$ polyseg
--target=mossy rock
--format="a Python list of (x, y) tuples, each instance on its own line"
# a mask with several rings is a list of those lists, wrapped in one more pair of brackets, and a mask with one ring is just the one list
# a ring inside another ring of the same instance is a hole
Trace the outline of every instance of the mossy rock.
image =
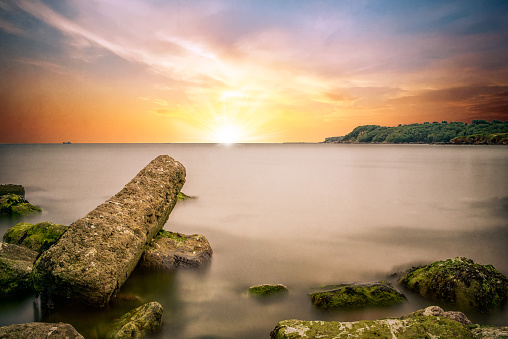
[(31, 278), (33, 263), (37, 256), (37, 252), (31, 250), (21, 246), (10, 244), (0, 242), (0, 298), (9, 298), (18, 296), (28, 294), (34, 291), (32, 277)]
[(247, 291), (247, 294), (255, 296), (268, 296), (279, 295), (288, 293), (288, 291), (287, 287), (281, 284), (262, 284), (264, 285), (259, 285), (250, 287)]
[(40, 208), (31, 204), (21, 196), (16, 194), (7, 194), (9, 195), (4, 195), (0, 197), (0, 214), (4, 214), (16, 216), (32, 214), (41, 212)]
[(36, 251), (40, 253), (58, 241), (63, 234), (67, 230), (69, 226), (59, 225), (61, 224), (55, 224), (48, 222), (41, 222), (35, 225), (28, 223), (19, 223), (9, 229), (3, 236), (4, 241), (11, 244), (17, 244)]
[(508, 338), (508, 326), (491, 326), (475, 325), (471, 330), (473, 334), (473, 338), (482, 339), (497, 339)]
[(508, 298), (508, 279), (491, 265), (481, 265), (476, 263), (469, 259), (462, 257), (453, 258), (445, 261), (438, 261), (426, 266), (411, 268), (398, 282), (417, 292), (422, 296), (436, 300), (456, 305), (464, 310), (473, 309), (482, 312), (488, 312), (492, 310), (501, 308)]
[(318, 291), (310, 294), (311, 301), (315, 307), (328, 310), (333, 309), (354, 308), (358, 308), (371, 306), (376, 307), (390, 306), (402, 303), (408, 301), (402, 293), (386, 282), (382, 281), (383, 282), (360, 284), (351, 284), (329, 285), (318, 287)]
[(291, 320), (280, 321), (271, 333), (271, 339), (323, 338), (325, 339), (374, 338), (394, 338), (399, 339), (432, 338), (448, 339), (449, 338), (473, 338), (472, 334), (468, 327), (456, 321), (440, 316), (432, 316), (421, 315), (410, 317), (406, 316), (399, 318), (393, 318), (377, 320), (364, 320), (353, 322), (337, 322)]
[(139, 307), (131, 311), (124, 315), (116, 322), (114, 330), (111, 331), (108, 336), (109, 339), (138, 338), (142, 338), (157, 331), (162, 323), (163, 307), (157, 302), (150, 302)]
[(182, 201), (191, 199), (195, 199), (195, 197), (193, 196), (186, 195), (185, 193), (181, 192), (179, 192), (177, 196), (178, 201)]

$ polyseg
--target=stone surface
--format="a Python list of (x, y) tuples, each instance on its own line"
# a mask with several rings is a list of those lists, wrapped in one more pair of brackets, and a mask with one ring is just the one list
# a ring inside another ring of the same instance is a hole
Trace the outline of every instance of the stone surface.
[(178, 267), (198, 267), (208, 262), (211, 258), (213, 250), (205, 237), (201, 235), (186, 235), (174, 232), (170, 232), (162, 230), (157, 235), (152, 241), (148, 249), (144, 253), (139, 265), (145, 268), (154, 269), (173, 270)]
[(9, 194), (0, 196), (0, 214), (12, 215), (15, 216), (26, 215), (41, 212), (40, 208), (31, 204), (21, 196), (16, 194)]
[(402, 303), (407, 301), (405, 296), (387, 282), (378, 282), (374, 283), (352, 284), (328, 285), (319, 287), (318, 290), (310, 295), (311, 301), (316, 308), (324, 309), (359, 308), (369, 306), (388, 306)]
[(163, 309), (161, 305), (157, 302), (150, 302), (131, 311), (124, 315), (116, 324), (115, 328), (108, 336), (108, 338), (113, 339), (136, 338), (142, 338), (149, 334), (156, 332), (160, 326), (162, 321)]
[(504, 339), (508, 338), (508, 326), (499, 327), (495, 326), (479, 326), (471, 330), (473, 334), (473, 338), (482, 339), (499, 339), (504, 338)]
[(429, 265), (421, 267), (415, 267), (409, 270), (399, 281), (402, 284), (424, 296), (432, 299), (454, 304), (464, 310), (473, 309), (483, 312), (487, 312), (491, 310), (500, 308), (506, 301), (508, 297), (508, 279), (498, 271), (491, 265), (480, 265), (467, 258), (460, 257), (443, 261), (438, 261)]
[(33, 291), (33, 285), (31, 276), (33, 263), (37, 256), (37, 252), (31, 250), (17, 245), (7, 244), (0, 241), (0, 298), (8, 298), (29, 293)]
[(250, 287), (247, 292), (247, 294), (251, 295), (260, 296), (267, 296), (283, 294), (288, 293), (288, 291), (287, 287), (281, 284), (262, 284), (264, 285), (259, 285)]
[(22, 338), (33, 339), (39, 338), (72, 339), (85, 339), (82, 335), (78, 333), (72, 325), (61, 323), (52, 323), (32, 322), (34, 323), (18, 324), (2, 327), (0, 327), (0, 338), (11, 339), (18, 339)]
[(336, 322), (289, 320), (280, 321), (271, 333), (271, 339), (322, 338), (337, 339), (362, 338), (393, 338), (397, 339), (432, 338), (438, 338), (443, 339), (450, 338), (472, 338), (472, 334), (468, 327), (456, 321), (441, 316), (425, 315), (422, 309), (420, 315), (413, 314), (399, 318), (375, 320), (365, 320), (353, 322)]
[(445, 312), (441, 307), (437, 306), (430, 306), (426, 308), (401, 317), (401, 319), (413, 317), (418, 316), (439, 316), (443, 317), (459, 322), (464, 325), (471, 325), (472, 323), (467, 317), (464, 313), (455, 311), (449, 311)]
[(20, 196), (24, 198), (25, 196), (25, 190), (23, 186), (22, 185), (8, 184), (3, 184), (1, 185), (0, 186), (0, 196), (5, 195), (11, 194), (15, 194)]
[(57, 243), (41, 254), (35, 263), (33, 275), (36, 290), (41, 293), (44, 306), (57, 302), (74, 302), (97, 307), (104, 307), (123, 284), (137, 264), (146, 246), (163, 227), (177, 200), (177, 196), (185, 181), (185, 169), (183, 165), (164, 154), (156, 158), (143, 169), (118, 193), (82, 218), (72, 223)]
[(19, 223), (9, 229), (3, 236), (4, 241), (8, 243), (20, 245), (41, 253), (42, 251), (48, 249), (53, 244), (57, 242), (62, 235), (68, 228), (68, 226), (46, 222), (42, 222), (34, 225), (29, 223)]

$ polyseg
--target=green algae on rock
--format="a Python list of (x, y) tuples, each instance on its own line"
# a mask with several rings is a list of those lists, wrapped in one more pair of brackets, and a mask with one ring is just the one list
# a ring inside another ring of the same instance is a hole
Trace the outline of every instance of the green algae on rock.
[(354, 284), (329, 285), (318, 287), (319, 290), (310, 294), (311, 301), (315, 307), (322, 309), (361, 308), (360, 307), (374, 306), (378, 307), (396, 305), (407, 301), (406, 297), (399, 291), (386, 282), (383, 281), (374, 283)]
[(417, 292), (422, 296), (456, 305), (463, 309), (474, 309), (484, 313), (499, 308), (505, 303), (508, 298), (508, 279), (491, 265), (481, 265), (476, 263), (469, 259), (462, 257), (442, 261), (438, 261), (426, 266), (411, 268), (398, 282)]
[(43, 338), (66, 339), (85, 339), (82, 335), (78, 333), (72, 325), (60, 322), (61, 323), (55, 323), (33, 322), (34, 323), (16, 324), (8, 326), (0, 327), (0, 338), (7, 339), (32, 338)]
[(4, 214), (16, 216), (26, 215), (35, 213), (39, 213), (42, 211), (39, 207), (32, 205), (26, 200), (22, 196), (15, 194), (8, 194), (0, 197), (0, 214)]
[(63, 233), (67, 230), (69, 226), (66, 226), (49, 222), (41, 222), (35, 225), (28, 223), (19, 223), (9, 229), (3, 236), (4, 241), (11, 244), (15, 244), (23, 246), (38, 252), (40, 253), (48, 248), (59, 240)]
[(138, 338), (142, 338), (157, 331), (162, 322), (163, 308), (159, 302), (150, 302), (139, 307), (123, 315), (117, 322), (115, 327), (108, 336), (109, 339)]
[(37, 256), (37, 252), (21, 246), (10, 244), (0, 242), (0, 298), (8, 298), (33, 292), (33, 284), (31, 275), (33, 264)]
[(288, 291), (287, 287), (281, 284), (262, 284), (264, 285), (259, 285), (250, 287), (247, 291), (247, 294), (257, 296), (267, 296), (278, 295), (288, 293)]
[(272, 339), (322, 338), (326, 339), (373, 338), (390, 338), (403, 339), (426, 338), (438, 338), (442, 339), (453, 338), (473, 338), (472, 334), (468, 327), (454, 320), (442, 316), (424, 315), (423, 314), (409, 317), (393, 318), (377, 320), (364, 320), (353, 322), (345, 322), (305, 321), (293, 319), (279, 322), (271, 334)]
[(194, 196), (190, 196), (182, 192), (179, 192), (177, 196), (178, 201), (182, 201), (191, 199), (195, 199), (195, 197)]

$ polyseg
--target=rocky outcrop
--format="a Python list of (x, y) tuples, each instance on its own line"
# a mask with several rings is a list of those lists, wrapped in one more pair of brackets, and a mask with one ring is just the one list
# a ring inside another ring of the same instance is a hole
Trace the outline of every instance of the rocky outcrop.
[(453, 338), (472, 338), (472, 334), (468, 327), (457, 321), (442, 316), (428, 315), (423, 309), (419, 315), (414, 314), (399, 318), (376, 320), (365, 320), (353, 322), (335, 322), (291, 320), (280, 321), (271, 333), (271, 339), (324, 338), (334, 339), (347, 338), (438, 338), (442, 339)]
[(1, 185), (0, 186), (0, 196), (14, 194), (22, 197), (23, 199), (25, 196), (25, 190), (23, 186), (22, 185), (8, 184), (3, 184)]
[(464, 309), (473, 309), (483, 312), (487, 312), (491, 310), (500, 308), (506, 301), (508, 297), (508, 279), (498, 271), (491, 265), (481, 265), (476, 263), (469, 259), (462, 257), (453, 258), (445, 261), (438, 261), (426, 266), (411, 268), (399, 281), (399, 282), (422, 295), (422, 296), (456, 305)]
[(41, 212), (41, 209), (39, 207), (32, 205), (22, 196), (15, 194), (8, 194), (0, 196), (0, 214), (11, 215), (16, 216), (32, 214)]
[(504, 326), (500, 327), (496, 326), (479, 326), (479, 325), (474, 328), (471, 331), (473, 335), (473, 338), (478, 339), (503, 339), (508, 338), (508, 326)]
[(311, 301), (316, 308), (324, 309), (359, 308), (369, 306), (389, 306), (405, 302), (407, 298), (399, 291), (386, 282), (371, 283), (353, 284), (330, 285), (322, 286), (317, 288), (318, 290), (310, 295)]
[(19, 223), (12, 227), (4, 234), (3, 239), (7, 243), (20, 245), (41, 253), (44, 250), (48, 249), (52, 244), (56, 243), (63, 234), (68, 228), (68, 226), (46, 222), (42, 222), (34, 225), (29, 223)]
[(163, 227), (177, 201), (177, 196), (185, 181), (185, 167), (165, 154), (156, 158), (143, 169), (117, 194), (79, 220), (75, 221), (63, 235), (58, 242), (42, 253), (35, 263), (33, 273), (35, 288), (41, 295), (44, 304), (64, 301), (80, 303), (91, 306), (100, 307), (107, 305), (111, 298), (122, 285), (136, 266), (146, 246)]
[(471, 325), (472, 323), (467, 317), (464, 313), (456, 311), (449, 311), (445, 312), (441, 307), (437, 306), (428, 306), (430, 307), (416, 311), (400, 318), (403, 319), (421, 316), (438, 316), (443, 317), (459, 322), (464, 325)]
[(0, 242), (0, 298), (6, 298), (21, 295), (28, 293), (33, 292), (33, 285), (31, 276), (33, 263), (37, 256), (37, 252), (31, 250), (17, 245), (8, 244)]
[(33, 322), (35, 323), (18, 324), (2, 327), (0, 327), (0, 338), (10, 339), (29, 338), (44, 338), (67, 339), (84, 339), (84, 337), (76, 331), (74, 327), (68, 324), (62, 323), (51, 323)]
[(170, 232), (162, 230), (157, 235), (151, 242), (149, 247), (144, 253), (140, 262), (140, 266), (144, 268), (152, 269), (173, 270), (178, 267), (197, 267), (206, 263), (211, 259), (212, 249), (206, 238), (202, 235), (186, 235), (174, 232)]
[(108, 339), (142, 338), (157, 331), (160, 326), (162, 321), (163, 309), (161, 305), (157, 302), (150, 302), (135, 309), (122, 316), (122, 318), (117, 321), (114, 330), (108, 335)]
[(281, 284), (274, 284), (276, 285), (268, 284), (264, 284), (262, 285), (252, 286), (247, 290), (247, 294), (255, 296), (266, 296), (279, 295), (288, 293), (288, 291), (287, 287)]

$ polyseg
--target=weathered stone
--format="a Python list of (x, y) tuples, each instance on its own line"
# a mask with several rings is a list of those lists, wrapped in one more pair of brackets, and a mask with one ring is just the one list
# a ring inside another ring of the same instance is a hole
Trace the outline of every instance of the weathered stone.
[(352, 284), (328, 285), (319, 287), (317, 292), (311, 293), (310, 297), (312, 302), (315, 307), (323, 309), (357, 308), (369, 306), (389, 306), (402, 303), (408, 300), (402, 293), (385, 281), (374, 283)]
[(17, 245), (7, 244), (0, 241), (0, 298), (12, 297), (33, 292), (33, 284), (31, 275), (33, 264), (37, 256), (37, 252), (31, 250)]
[(0, 197), (0, 214), (4, 214), (16, 216), (32, 214), (41, 212), (40, 208), (36, 206), (32, 205), (26, 200), (22, 196), (14, 194), (8, 194)]
[(288, 293), (288, 291), (287, 287), (281, 284), (271, 285), (273, 284), (262, 284), (264, 285), (259, 285), (250, 287), (247, 291), (247, 294), (257, 296), (269, 296), (283, 294)]
[(18, 324), (2, 327), (0, 327), (0, 338), (8, 339), (31, 338), (44, 338), (67, 339), (85, 339), (82, 335), (78, 333), (72, 325), (63, 323), (52, 323), (32, 322), (34, 323)]
[(185, 181), (185, 167), (166, 155), (157, 157), (142, 170), (117, 194), (79, 220), (75, 221), (63, 235), (58, 242), (41, 254), (34, 266), (33, 276), (36, 289), (45, 300), (44, 304), (63, 301), (80, 303), (91, 306), (104, 307), (129, 276), (137, 264), (146, 246), (163, 227), (177, 200), (177, 195)]
[(157, 235), (152, 241), (148, 249), (144, 253), (140, 262), (140, 266), (146, 268), (154, 269), (173, 270), (178, 267), (197, 267), (206, 263), (211, 259), (212, 249), (206, 238), (202, 235), (186, 235), (174, 232), (170, 232), (162, 230)]
[(9, 229), (3, 236), (4, 241), (11, 244), (15, 244), (23, 246), (38, 252), (40, 253), (48, 248), (53, 244), (57, 242), (62, 235), (68, 228), (68, 226), (46, 222), (42, 222), (34, 225), (29, 223), (19, 223)]
[(0, 187), (0, 196), (5, 195), (15, 194), (20, 196), (24, 198), (25, 196), (25, 190), (23, 186), (22, 185), (8, 184), (1, 184)]
[(491, 265), (480, 265), (467, 258), (459, 257), (442, 261), (438, 261), (426, 266), (411, 268), (399, 281), (399, 282), (425, 297), (454, 304), (463, 309), (473, 309), (484, 312), (499, 308), (505, 303), (508, 298), (508, 279), (498, 271)]
[(403, 319), (418, 316), (438, 316), (445, 317), (452, 320), (459, 322), (464, 325), (471, 325), (472, 323), (467, 317), (464, 313), (455, 311), (449, 311), (445, 312), (441, 307), (437, 306), (430, 306), (426, 308), (401, 317)]
[(163, 307), (157, 302), (150, 302), (135, 309), (127, 313), (118, 320), (114, 329), (108, 336), (108, 338), (113, 339), (138, 338), (142, 338), (147, 335), (155, 332), (160, 326), (162, 321)]
[(472, 338), (472, 334), (468, 327), (456, 321), (441, 316), (425, 315), (422, 309), (420, 315), (410, 315), (399, 318), (393, 318), (377, 320), (364, 320), (353, 322), (337, 322), (290, 320), (285, 320), (280, 322), (271, 333), (271, 339), (319, 338), (340, 339), (345, 338), (383, 338), (408, 339), (419, 338), (438, 338), (443, 339), (450, 338)]
[(504, 339), (508, 338), (508, 326), (503, 326), (499, 327), (497, 326), (477, 326), (477, 327), (471, 330), (473, 334), (473, 338), (478, 339), (499, 339), (503, 338)]

